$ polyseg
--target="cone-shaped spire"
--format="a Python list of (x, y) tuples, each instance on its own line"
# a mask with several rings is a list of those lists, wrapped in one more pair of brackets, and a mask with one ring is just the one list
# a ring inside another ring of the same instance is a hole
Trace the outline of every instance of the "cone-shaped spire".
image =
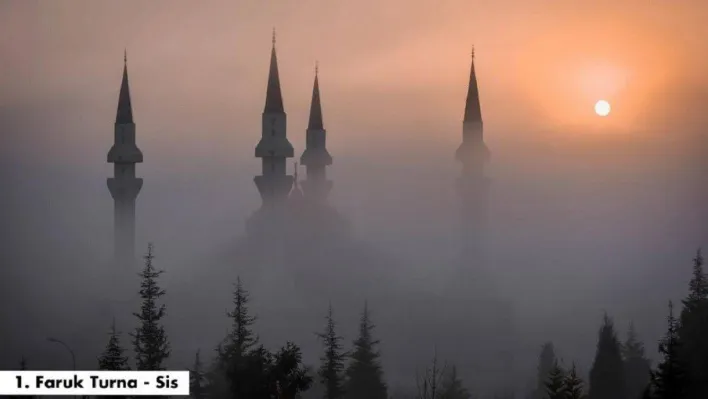
[(464, 122), (482, 122), (479, 94), (474, 62), (474, 46), (472, 49), (472, 59), (469, 83), (464, 116)]
[(124, 67), (118, 103), (116, 119), (115, 124), (126, 124), (133, 123), (133, 118), (131, 102), (127, 68), (127, 52), (124, 52)]
[(315, 76), (312, 97), (309, 119), (308, 129), (324, 129), (323, 124), (320, 96), (318, 80), (318, 68), (316, 65), (315, 70)]
[(279, 77), (277, 58), (275, 47), (275, 29), (273, 32), (273, 42), (271, 54), (269, 74), (267, 86), (266, 102), (265, 103), (264, 113), (283, 113), (284, 109)]

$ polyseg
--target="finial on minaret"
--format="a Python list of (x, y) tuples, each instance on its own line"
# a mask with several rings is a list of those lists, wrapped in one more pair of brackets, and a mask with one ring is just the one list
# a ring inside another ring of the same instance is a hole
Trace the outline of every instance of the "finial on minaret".
[(289, 195), (289, 198), (297, 200), (303, 198), (303, 194), (299, 186), (298, 177), (298, 162), (294, 162), (293, 185), (292, 189)]
[(124, 65), (127, 65), (127, 49), (124, 48)]
[(272, 47), (275, 48), (276, 40), (276, 31), (275, 27), (273, 27), (272, 32)]
[(472, 45), (471, 54), (472, 59), (474, 59), (475, 55), (475, 49), (474, 45)]
[(315, 66), (315, 77), (319, 76), (318, 75), (318, 62), (316, 59)]

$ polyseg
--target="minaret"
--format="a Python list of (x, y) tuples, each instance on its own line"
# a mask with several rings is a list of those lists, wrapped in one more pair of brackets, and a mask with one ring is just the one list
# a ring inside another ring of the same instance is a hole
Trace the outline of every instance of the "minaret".
[(255, 157), (262, 159), (262, 174), (253, 178), (262, 199), (262, 207), (271, 207), (285, 202), (293, 184), (293, 177), (286, 174), (286, 159), (294, 157), (294, 150), (286, 135), (286, 114), (284, 109), (279, 77), (275, 44), (275, 32), (274, 30), (269, 73), (264, 111), (262, 115), (262, 137), (255, 150)]
[(306, 180), (302, 183), (304, 192), (306, 198), (316, 201), (324, 201), (332, 187), (332, 182), (326, 178), (326, 167), (332, 164), (332, 158), (328, 152), (326, 146), (326, 130), (324, 129), (322, 115), (318, 78), (318, 69), (316, 65), (313, 90), (308, 127), (306, 131), (306, 148), (301, 157), (301, 164), (306, 166)]
[(143, 185), (143, 178), (136, 178), (136, 163), (143, 163), (143, 155), (136, 143), (135, 124), (133, 120), (127, 68), (127, 57), (124, 53), (124, 66), (114, 129), (114, 143), (107, 155), (107, 163), (114, 163), (114, 177), (107, 179), (107, 184), (114, 201), (114, 249), (117, 262), (129, 263), (134, 260), (135, 252), (135, 209), (136, 199)]
[(456, 159), (462, 163), (462, 173), (458, 181), (458, 191), (461, 202), (461, 229), (464, 260), (482, 261), (483, 240), (483, 234), (486, 228), (487, 202), (489, 183), (485, 173), (485, 166), (489, 159), (489, 151), (484, 141), (483, 134), (483, 125), (477, 81), (474, 63), (474, 48), (473, 50), (470, 77), (464, 115), (463, 126), (462, 142), (456, 152)]
[[(460, 268), (455, 275), (458, 284), (463, 287), (463, 292), (469, 296), (471, 282), (476, 282), (482, 290), (478, 294), (487, 291), (486, 295), (493, 295), (494, 280), (490, 274), (485, 242), (487, 234), (487, 209), (490, 183), (485, 173), (485, 168), (490, 158), (490, 154), (483, 137), (483, 125), (474, 60), (475, 53), (473, 48), (470, 76), (463, 121), (463, 140), (456, 152), (456, 158), (462, 165), (462, 172), (458, 182), (458, 191), (461, 203), (460, 222), (460, 230), (462, 247)], [(497, 302), (493, 320), (486, 322), (490, 325), (496, 324), (493, 335), (484, 340), (492, 351), (488, 356), (497, 359), (498, 363), (486, 364), (493, 385), (498, 384), (503, 390), (508, 390), (508, 376), (513, 374), (513, 356), (515, 345), (513, 318), (513, 310), (506, 301)]]

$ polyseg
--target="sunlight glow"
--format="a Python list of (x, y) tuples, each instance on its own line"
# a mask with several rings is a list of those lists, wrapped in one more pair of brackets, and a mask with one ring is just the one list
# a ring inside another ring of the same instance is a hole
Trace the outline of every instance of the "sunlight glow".
[(602, 116), (606, 116), (610, 113), (611, 109), (610, 103), (604, 100), (600, 100), (595, 104), (594, 108), (597, 115)]

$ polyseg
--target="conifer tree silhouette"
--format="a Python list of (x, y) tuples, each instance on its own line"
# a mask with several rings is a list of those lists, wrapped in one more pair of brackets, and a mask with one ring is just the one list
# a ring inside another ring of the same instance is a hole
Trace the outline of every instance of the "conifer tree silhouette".
[(595, 357), (590, 374), (589, 389), (588, 399), (626, 399), (624, 369), (624, 365), (621, 353), (621, 349), (612, 320), (605, 314), (602, 327), (600, 329)]
[(446, 374), (442, 384), (439, 399), (471, 399), (472, 396), (468, 390), (464, 387), (462, 382), (457, 373), (457, 368), (454, 364), (450, 370), (450, 372)]
[(689, 292), (686, 298), (682, 301), (683, 305), (677, 330), (678, 340), (681, 344), (680, 355), (686, 369), (687, 374), (688, 398), (693, 399), (703, 399), (708, 398), (708, 278), (704, 270), (704, 259), (699, 248), (693, 261), (693, 271), (689, 286)]
[(566, 379), (566, 375), (564, 370), (562, 369), (557, 360), (556, 359), (553, 366), (550, 371), (548, 379), (545, 385), (546, 391), (546, 397), (549, 399), (566, 399), (565, 386)]
[(584, 387), (584, 383), (582, 379), (577, 375), (577, 370), (574, 362), (566, 375), (564, 383), (564, 387), (565, 399), (585, 399)]
[(659, 352), (663, 355), (663, 359), (659, 364), (656, 371), (651, 374), (651, 395), (652, 399), (684, 399), (688, 398), (687, 376), (685, 366), (680, 358), (681, 346), (677, 331), (678, 327), (678, 323), (674, 315), (673, 308), (673, 304), (669, 301), (669, 314), (667, 318), (667, 330), (666, 334), (659, 344)]
[(628, 399), (640, 399), (644, 390), (649, 383), (649, 378), (651, 370), (651, 366), (650, 362), (646, 357), (643, 343), (639, 340), (633, 323), (630, 323), (626, 339), (622, 346), (627, 395)]
[(121, 371), (130, 370), (128, 363), (128, 357), (124, 354), (125, 351), (121, 345), (120, 340), (120, 334), (116, 329), (115, 319), (113, 320), (109, 334), (109, 339), (105, 349), (98, 359), (98, 366), (99, 370)]
[(137, 370), (165, 370), (164, 362), (170, 355), (170, 345), (164, 327), (160, 322), (167, 312), (164, 304), (158, 305), (158, 301), (166, 292), (159, 287), (157, 280), (163, 271), (154, 269), (153, 261), (154, 257), (152, 244), (149, 244), (144, 260), (144, 268), (140, 274), (141, 282), (140, 296), (142, 300), (140, 311), (133, 314), (138, 319), (139, 324), (132, 336)]
[(228, 396), (230, 392), (243, 392), (248, 389), (245, 375), (250, 371), (246, 369), (253, 358), (248, 359), (260, 353), (255, 349), (259, 339), (252, 329), (256, 319), (249, 311), (250, 294), (244, 287), (241, 279), (238, 276), (234, 287), (232, 303), (233, 308), (225, 314), (231, 319), (231, 327), (225, 338), (217, 347), (217, 355), (216, 362), (208, 374), (209, 388), (211, 396), (222, 397)]
[(201, 351), (197, 350), (194, 362), (190, 370), (190, 397), (197, 399), (205, 399), (207, 395), (205, 380), (206, 378), (202, 362), (200, 358), (200, 352)]
[(324, 353), (321, 359), (321, 365), (318, 371), (321, 382), (325, 389), (325, 399), (337, 399), (342, 397), (344, 393), (344, 378), (343, 374), (344, 368), (344, 361), (346, 357), (341, 344), (342, 337), (336, 334), (336, 324), (333, 318), (333, 312), (331, 303), (330, 302), (326, 319), (326, 326), (324, 332), (316, 334), (324, 343)]
[(387, 390), (387, 386), (383, 378), (383, 372), (380, 363), (380, 353), (375, 349), (380, 341), (374, 339), (372, 333), (374, 327), (369, 318), (368, 304), (365, 303), (364, 309), (361, 315), (359, 329), (359, 336), (354, 342), (353, 349), (351, 353), (350, 362), (346, 372), (347, 377), (346, 392), (346, 399), (388, 399)]
[(553, 343), (549, 341), (542, 345), (537, 368), (536, 387), (533, 396), (534, 399), (545, 399), (546, 393), (546, 383), (550, 375), (550, 373), (557, 361), (555, 354), (555, 351)]

